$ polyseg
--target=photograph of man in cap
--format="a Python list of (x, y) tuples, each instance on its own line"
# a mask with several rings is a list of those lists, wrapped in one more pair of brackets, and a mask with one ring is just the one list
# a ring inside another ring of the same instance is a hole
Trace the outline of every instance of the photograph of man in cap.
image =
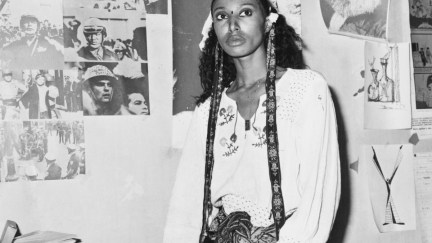
[(115, 53), (103, 46), (104, 41), (107, 36), (106, 28), (104, 24), (100, 19), (91, 17), (87, 19), (83, 24), (83, 31), (85, 38), (87, 42), (87, 45), (80, 48), (77, 52), (78, 56), (79, 56), (87, 60), (102, 61), (117, 61), (118, 59)]
[(117, 78), (109, 68), (100, 64), (89, 67), (84, 74), (83, 91), (83, 107), (84, 115), (120, 115), (125, 114), (126, 110), (122, 103), (122, 93), (120, 89), (119, 81)]
[(9, 70), (3, 70), (2, 75), (2, 79), (0, 82), (0, 99), (1, 119), (4, 120), (19, 119), (19, 113), (18, 100), (20, 95), (26, 91), (26, 88), (24, 84), (14, 79), (13, 78), (13, 73)]
[(20, 19), (20, 29), (22, 33), (22, 37), (21, 38), (6, 45), (2, 48), (0, 57), (4, 65), (13, 68), (25, 68), (29, 69), (33, 68), (38, 69), (51, 69), (62, 68), (63, 64), (63, 44), (45, 35), (45, 36), (40, 35), (41, 24), (38, 18), (32, 14), (23, 14)]
[(52, 153), (47, 153), (45, 157), (45, 159), (47, 163), (47, 173), (45, 178), (43, 179), (48, 180), (57, 180), (61, 179), (62, 168), (56, 163), (56, 158), (54, 154)]

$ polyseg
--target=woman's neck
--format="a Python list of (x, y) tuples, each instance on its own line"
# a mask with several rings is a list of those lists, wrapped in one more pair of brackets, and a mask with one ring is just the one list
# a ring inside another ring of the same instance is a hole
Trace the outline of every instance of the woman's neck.
[(245, 57), (238, 58), (234, 58), (234, 62), (236, 69), (236, 78), (235, 82), (238, 87), (249, 87), (253, 85), (258, 81), (266, 76), (267, 72), (266, 61), (266, 55), (263, 47), (257, 50), (252, 54)]

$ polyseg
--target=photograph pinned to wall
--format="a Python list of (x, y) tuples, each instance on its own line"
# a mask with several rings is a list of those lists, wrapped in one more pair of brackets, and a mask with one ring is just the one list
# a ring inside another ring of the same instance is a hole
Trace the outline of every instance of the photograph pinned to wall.
[(74, 179), (86, 174), (85, 149), (84, 125), (82, 120), (47, 120), (43, 121), (4, 121), (0, 122), (0, 182), (29, 181), (57, 180), (66, 179)]
[(369, 197), (369, 202), (364, 202), (370, 204), (374, 220), (377, 228), (381, 233), (397, 231), (413, 230), (416, 229), (415, 187), (414, 183), (413, 152), (413, 146), (410, 144), (394, 144), (390, 145), (363, 145), (360, 161), (360, 168), (362, 168), (359, 174), (364, 182), (363, 187), (367, 190)]
[(355, 1), (337, 0), (320, 0), (320, 2), (322, 17), (327, 28), (330, 33), (344, 35), (363, 39), (378, 40), (383, 40), (387, 39), (388, 25), (387, 26), (390, 0), (359, 0)]
[(412, 30), (415, 29), (420, 31), (423, 30), (432, 30), (432, 2), (429, 0), (409, 0), (410, 14), (410, 26)]
[(145, 10), (147, 14), (168, 14), (168, 0), (142, 0), (145, 4)]
[(43, 70), (39, 69), (25, 70), (15, 70), (3, 69), (1, 73), (0, 86), (0, 104), (1, 120), (17, 120), (40, 119), (80, 119), (83, 115), (82, 111), (81, 92), (79, 84), (70, 80), (67, 76), (64, 76), (63, 70)]
[(432, 29), (428, 31), (412, 33), (411, 37), (412, 41), (412, 48), (411, 59), (414, 70), (413, 80), (411, 86), (411, 94), (413, 112), (412, 113), (412, 134), (416, 133), (420, 139), (432, 138), (432, 56), (431, 52), (432, 48)]
[(373, 42), (365, 42), (365, 64), (366, 69), (365, 76), (365, 129), (406, 129), (411, 128), (411, 118), (410, 83), (411, 78), (410, 69), (410, 47), (409, 43), (400, 43), (396, 44)]
[(82, 88), (82, 94), (83, 114), (86, 116), (126, 115), (150, 115), (149, 91), (148, 72), (148, 65), (145, 63), (134, 63), (137, 65), (123, 65), (122, 63), (98, 62), (79, 62), (74, 63), (66, 63), (67, 68), (65, 72), (77, 79)]
[[(147, 41), (146, 20), (144, 15), (139, 11), (121, 10), (108, 12), (104, 10), (91, 8), (82, 7), (78, 4), (74, 7), (64, 8), (63, 26), (64, 30), (65, 61), (69, 61), (76, 62), (80, 61), (91, 62), (91, 61), (98, 62), (104, 61), (113, 62), (125, 62), (129, 63), (138, 62), (147, 62)], [(71, 6), (74, 1), (69, 0), (65, 1), (65, 6)]]
[(63, 44), (62, 7), (62, 1), (54, 0), (4, 0), (0, 6), (0, 56), (1, 68), (20, 69), (63, 69), (63, 56), (64, 48)]
[(128, 14), (134, 14), (134, 12), (141, 14), (145, 16), (146, 11), (145, 10), (145, 4), (146, 0), (63, 0), (63, 4), (64, 8), (71, 8), (90, 9), (96, 12), (100, 12), (101, 14), (105, 14), (118, 13), (123, 15)]
[(414, 71), (416, 73), (432, 72), (432, 29), (428, 32), (416, 33), (412, 33), (411, 37), (412, 47), (412, 55)]

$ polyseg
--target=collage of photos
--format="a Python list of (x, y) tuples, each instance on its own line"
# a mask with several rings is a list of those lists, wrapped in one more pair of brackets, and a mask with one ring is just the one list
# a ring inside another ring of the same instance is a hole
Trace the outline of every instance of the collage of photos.
[(63, 120), (50, 120), (46, 121), (9, 121), (0, 123), (0, 182), (27, 181), (56, 180), (69, 179), (73, 179), (85, 174), (86, 169), (85, 156), (85, 149), (84, 126), (83, 121)]
[(0, 4), (0, 176), (1, 182), (27, 180), (72, 179), (79, 175), (85, 174), (85, 155), (84, 116), (135, 115), (150, 115), (147, 45), (146, 16), (150, 14), (167, 14), (167, 0), (62, 0), (2, 0)]

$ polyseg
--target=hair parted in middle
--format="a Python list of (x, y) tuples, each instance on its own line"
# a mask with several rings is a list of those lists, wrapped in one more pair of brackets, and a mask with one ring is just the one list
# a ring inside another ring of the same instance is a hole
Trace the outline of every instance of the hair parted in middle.
[[(280, 14), (275, 24), (275, 38), (274, 42), (276, 55), (276, 65), (283, 68), (302, 69), (306, 68), (302, 54), (302, 49), (303, 43), (299, 35), (295, 32), (294, 28), (287, 24), (285, 17)], [(215, 60), (215, 52), (218, 41), (216, 33), (213, 27), (211, 27), (206, 41), (200, 57), (199, 73), (200, 73), (201, 84), (203, 91), (201, 95), (197, 97), (197, 105), (202, 103), (212, 95), (211, 94), (214, 82)], [(223, 52), (223, 80), (222, 85), (225, 87), (229, 87), (232, 81), (236, 80), (236, 69), (232, 58), (227, 53)], [(268, 16), (273, 10), (267, 0), (257, 0), (261, 5), (265, 15)], [(264, 45), (267, 46), (269, 37), (269, 33), (265, 33)], [(212, 1), (212, 7), (215, 0)]]

